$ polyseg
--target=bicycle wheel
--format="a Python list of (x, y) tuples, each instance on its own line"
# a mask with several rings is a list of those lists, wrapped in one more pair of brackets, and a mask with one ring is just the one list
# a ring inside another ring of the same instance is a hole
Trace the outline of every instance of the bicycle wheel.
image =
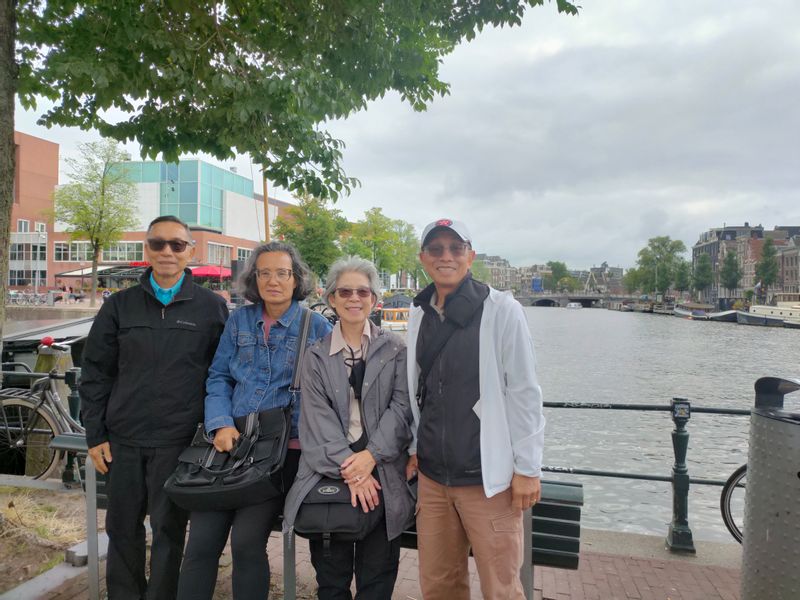
[(743, 526), (745, 507), (746, 471), (748, 466), (745, 464), (738, 468), (728, 479), (722, 490), (720, 502), (720, 507), (723, 520), (726, 527), (736, 540), (741, 544), (743, 537)]
[(338, 316), (334, 310), (324, 302), (320, 302), (314, 304), (309, 307), (310, 310), (318, 313), (325, 317), (331, 324), (335, 324), (338, 319)]
[(47, 478), (56, 468), (61, 458), (61, 452), (50, 448), (50, 443), (55, 435), (61, 432), (54, 416), (45, 408), (36, 408), (31, 401), (21, 398), (0, 398), (0, 473), (14, 475), (23, 475), (38, 479)]

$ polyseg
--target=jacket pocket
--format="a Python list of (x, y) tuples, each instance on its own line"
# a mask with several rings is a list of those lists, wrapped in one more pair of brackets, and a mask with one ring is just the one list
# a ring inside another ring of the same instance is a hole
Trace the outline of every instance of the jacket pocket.
[(255, 350), (257, 342), (255, 335), (247, 332), (239, 332), (236, 339), (236, 353), (234, 360), (240, 364), (249, 366), (252, 365), (255, 359)]

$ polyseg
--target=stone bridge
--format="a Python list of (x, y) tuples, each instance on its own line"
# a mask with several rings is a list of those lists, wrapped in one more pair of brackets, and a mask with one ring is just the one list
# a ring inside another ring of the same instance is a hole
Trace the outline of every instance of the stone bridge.
[(595, 306), (601, 303), (605, 304), (609, 301), (618, 300), (626, 300), (633, 299), (633, 297), (612, 296), (604, 294), (595, 294), (578, 292), (574, 293), (555, 293), (533, 294), (514, 296), (523, 306), (564, 307), (571, 302), (578, 302), (585, 308)]

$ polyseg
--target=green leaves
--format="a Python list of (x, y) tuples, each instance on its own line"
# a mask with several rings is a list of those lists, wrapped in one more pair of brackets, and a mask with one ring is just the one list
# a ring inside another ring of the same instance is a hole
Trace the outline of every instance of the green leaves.
[[(107, 2), (18, 0), (18, 31), (19, 97), (24, 107), (32, 107), (37, 96), (49, 97), (57, 105), (41, 117), (41, 124), (95, 128), (104, 136), (120, 141), (135, 140), (142, 146), (142, 156), (176, 161), (180, 154), (206, 152), (223, 161), (237, 152), (250, 154), (265, 170), (271, 180), (287, 189), (336, 200), (358, 184), (341, 170), (342, 144), (322, 129), (327, 121), (348, 116), (393, 89), (415, 110), (422, 111), (437, 97), (449, 93), (448, 85), (439, 79), (440, 62), (460, 41), (472, 39), (485, 25), (518, 25), (527, 6), (542, 6), (545, 0), (410, 0), (406, 2), (266, 2), (244, 0), (226, 4), (209, 0), (144, 2), (121, 0)], [(565, 0), (556, 0), (557, 11), (577, 15), (577, 6)], [(120, 122), (109, 118), (115, 107), (131, 113)]]
[(698, 257), (695, 263), (692, 275), (692, 287), (699, 292), (703, 292), (709, 288), (713, 282), (713, 273), (711, 259), (707, 253), (701, 253)]
[(639, 251), (638, 256), (636, 278), (640, 289), (645, 292), (655, 291), (665, 293), (675, 281), (675, 273), (681, 259), (680, 255), (686, 252), (686, 245), (681, 240), (673, 240), (668, 236), (658, 236), (648, 240), (648, 246)]
[(762, 282), (762, 289), (766, 290), (775, 283), (777, 282), (779, 273), (779, 267), (777, 253), (773, 239), (768, 237), (763, 241), (763, 245), (761, 251), (761, 257), (756, 266), (755, 270), (756, 278)]
[(736, 290), (742, 277), (742, 271), (740, 267), (738, 257), (736, 252), (732, 250), (727, 250), (724, 257), (722, 266), (720, 270), (720, 282), (723, 287), (728, 290)]

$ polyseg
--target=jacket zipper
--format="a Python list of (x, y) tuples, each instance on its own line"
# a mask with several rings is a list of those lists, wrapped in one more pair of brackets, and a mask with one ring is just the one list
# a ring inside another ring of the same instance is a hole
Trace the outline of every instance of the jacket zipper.
[(446, 485), (450, 486), (450, 474), (449, 465), (446, 448), (447, 422), (448, 422), (447, 413), (447, 404), (443, 392), (442, 369), (442, 357), (440, 354), (439, 359), (438, 371), (439, 387), (439, 401), (441, 402), (443, 414), (441, 433), (441, 441), (442, 459), (444, 463)]

